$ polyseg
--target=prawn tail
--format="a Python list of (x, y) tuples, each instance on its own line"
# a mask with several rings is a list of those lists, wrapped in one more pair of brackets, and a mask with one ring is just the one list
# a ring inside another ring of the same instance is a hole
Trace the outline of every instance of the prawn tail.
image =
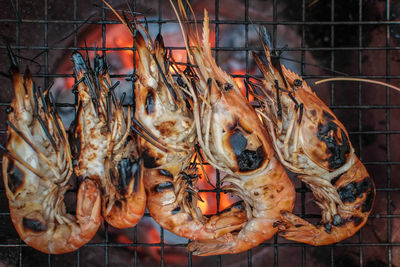
[(190, 242), (187, 246), (187, 250), (193, 253), (193, 255), (200, 256), (208, 256), (226, 254), (232, 254), (232, 252), (228, 252), (232, 249), (233, 238), (231, 234), (227, 234), (217, 240), (195, 241)]
[(354, 214), (347, 218), (343, 218), (335, 224), (336, 226), (329, 222), (324, 224), (314, 225), (299, 217), (289, 212), (282, 212), (283, 221), (279, 223), (278, 230), (279, 228), (279, 235), (289, 240), (300, 242), (315, 246), (327, 245), (338, 242), (352, 235), (356, 232), (366, 223), (368, 216), (358, 216)]
[(101, 214), (101, 193), (97, 183), (90, 179), (84, 179), (79, 188), (77, 200), (76, 216), (80, 231), (78, 232), (79, 236), (74, 238), (69, 238), (74, 242), (76, 247), (79, 247), (85, 244), (90, 240), (91, 240), (96, 233), (102, 221)]
[[(322, 245), (326, 245), (339, 242), (353, 235), (366, 224), (369, 215), (372, 209), (375, 197), (375, 186), (372, 179), (369, 176), (363, 164), (356, 157), (353, 163), (348, 170), (335, 178), (331, 181), (337, 194), (340, 199), (341, 204), (337, 204), (337, 208), (334, 212), (330, 209), (323, 210), (322, 215), (322, 220), (318, 225), (314, 225), (295, 215), (289, 212), (281, 212), (282, 221), (278, 223), (279, 234), (287, 239), (308, 244), (317, 246)], [(325, 201), (317, 200), (321, 208), (322, 208), (331, 195), (325, 193), (324, 197)], [(321, 193), (315, 190), (316, 186), (313, 190), (316, 196), (315, 192)], [(336, 203), (333, 199), (331, 203)]]
[[(123, 159), (119, 165), (119, 169), (121, 170), (119, 180), (123, 182), (120, 188), (124, 187), (125, 188), (121, 191), (125, 194), (121, 194), (108, 206), (104, 202), (103, 211), (103, 216), (108, 223), (114, 227), (119, 228), (125, 228), (134, 227), (140, 220), (143, 216), (146, 204), (146, 196), (143, 178), (143, 160), (131, 162), (129, 159)], [(130, 171), (133, 174), (128, 177), (124, 174)], [(123, 184), (127, 184), (127, 186), (123, 187)]]

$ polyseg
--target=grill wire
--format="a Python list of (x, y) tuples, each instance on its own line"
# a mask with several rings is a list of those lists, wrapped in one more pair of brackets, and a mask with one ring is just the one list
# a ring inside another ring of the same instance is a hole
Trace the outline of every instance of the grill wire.
[[(396, 253), (400, 254), (400, 234), (398, 239), (392, 239), (396, 232), (394, 225), (400, 217), (396, 204), (400, 190), (400, 184), (396, 172), (400, 159), (394, 148), (400, 129), (395, 127), (400, 103), (399, 96), (390, 89), (382, 87), (367, 91), (362, 89), (367, 85), (359, 83), (352, 84), (356, 97), (355, 101), (349, 102), (338, 100), (344, 92), (339, 89), (339, 84), (327, 84), (327, 93), (323, 99), (335, 112), (348, 130), (354, 147), (377, 185), (377, 192), (375, 206), (366, 226), (351, 238), (329, 246), (314, 248), (306, 245), (285, 240), (277, 236), (253, 249), (236, 256), (228, 255), (209, 257), (206, 262), (212, 266), (262, 266), (267, 262), (257, 257), (264, 252), (271, 256), (273, 261), (266, 263), (276, 266), (284, 266), (289, 260), (302, 266), (400, 266)], [(312, 85), (313, 80), (335, 76), (333, 71), (311, 76), (307, 63), (307, 53), (319, 53), (326, 56), (325, 67), (335, 69), (341, 57), (353, 53), (358, 59), (350, 62), (358, 67), (356, 73), (352, 73), (353, 77), (376, 79), (395, 84), (400, 74), (395, 61), (394, 55), (400, 48), (395, 42), (400, 41), (400, 37), (393, 38), (393, 29), (400, 26), (395, 17), (391, 17), (391, 0), (379, 1), (384, 8), (380, 19), (363, 20), (363, 0), (345, 2), (356, 3), (357, 16), (347, 20), (338, 19), (339, 1), (331, 0), (307, 1), (297, 1), (300, 8), (295, 10), (298, 19), (283, 19), (279, 17), (280, 11), (277, 0), (266, 1), (263, 5), (272, 5), (272, 20), (258, 21), (249, 19), (253, 1), (247, 0), (240, 2), (244, 7), (243, 20), (225, 20), (221, 12), (231, 8), (235, 13), (235, 7), (226, 6), (226, 1), (216, 0), (211, 5), (214, 9), (214, 17), (211, 22), (215, 32), (215, 56), (218, 64), (224, 51), (245, 53), (245, 75), (233, 75), (249, 80), (250, 57), (249, 33), (252, 23), (267, 25), (271, 31), (274, 42), (279, 38), (280, 30), (285, 27), (295, 27), (299, 29), (300, 47), (289, 47), (287, 51), (298, 52), (300, 62), (300, 74)], [(84, 3), (75, 0), (65, 3), (49, 0), (37, 1), (9, 0), (0, 14), (0, 33), (13, 40), (11, 47), (20, 57), (22, 67), (29, 62), (22, 58), (42, 53), (36, 60), (40, 62), (41, 68), (33, 71), (36, 83), (47, 89), (55, 77), (73, 77), (71, 73), (52, 73), (52, 66), (61, 56), (52, 58), (53, 52), (70, 52), (74, 50), (85, 50), (85, 47), (78, 47), (78, 33), (82, 26), (89, 25), (101, 27), (103, 44), (98, 44), (98, 51), (134, 50), (131, 48), (106, 48), (106, 25), (119, 23), (106, 16), (109, 14), (102, 2)], [(160, 228), (160, 243), (142, 243), (138, 238), (139, 226), (128, 230), (133, 242), (127, 244), (110, 241), (109, 227), (104, 223), (104, 238), (98, 242), (91, 242), (75, 252), (65, 255), (46, 255), (29, 248), (18, 238), (11, 221), (3, 183), (0, 188), (0, 224), (2, 236), (0, 240), (0, 266), (72, 266), (112, 266), (112, 254), (121, 249), (131, 248), (129, 261), (134, 266), (144, 266), (139, 254), (142, 248), (160, 247), (159, 262), (152, 262), (154, 266), (167, 266), (171, 265), (188, 266), (199, 266), (203, 263), (188, 252), (181, 265), (166, 263), (167, 249), (173, 247), (185, 247), (187, 243), (169, 244), (165, 242), (164, 230)], [(238, 25), (244, 27), (244, 46), (220, 47), (220, 33), (222, 25)], [(0, 77), (2, 86), (0, 97), (1, 119), (0, 128), (1, 144), (6, 145), (6, 117), (5, 108), (10, 105), (13, 94), (11, 84), (7, 78)], [(306, 205), (313, 196), (304, 184), (296, 183), (296, 213), (307, 219), (319, 219), (317, 212), (308, 213)], [(385, 66), (378, 74), (366, 73), (363, 67), (364, 55), (375, 53)], [(328, 33), (326, 42), (315, 46), (309, 44), (307, 34), (314, 27), (326, 27)], [(337, 28), (348, 26), (355, 28), (356, 42), (349, 46), (339, 46), (338, 41), (344, 36), (338, 36)], [(161, 32), (163, 24), (176, 23), (176, 19), (164, 19), (162, 10), (170, 8), (167, 1), (157, 0), (158, 19), (149, 19), (148, 24), (158, 24)], [(307, 20), (308, 7), (322, 3), (330, 7), (323, 20)], [(370, 139), (383, 140), (384, 146), (379, 148), (385, 157), (377, 159), (370, 155), (366, 143)], [(381, 44), (371, 43), (364, 45), (366, 28), (380, 28), (382, 37)], [(5, 45), (0, 44), (1, 72), (7, 72), (9, 64)], [(365, 127), (366, 120), (374, 112), (383, 118), (378, 126), (374, 128)], [(384, 95), (384, 103), (369, 103), (365, 98), (367, 93)], [(216, 193), (218, 211), (222, 192), (219, 173), (217, 171), (216, 190), (203, 190)], [(58, 18), (54, 11), (72, 14), (73, 19)], [(58, 107), (73, 107), (75, 103), (57, 103)], [(240, 260), (240, 264), (233, 265), (229, 257)], [(112, 77), (128, 77), (132, 74), (112, 75)], [(132, 3), (134, 12), (138, 4), (139, 0)], [(101, 17), (98, 21), (92, 17), (93, 13)], [(66, 40), (72, 40), (72, 45), (66, 46)], [(57, 4), (69, 9), (55, 8)], [(32, 36), (22, 36), (21, 33), (30, 33)], [(33, 43), (25, 41), (32, 37)], [(171, 47), (171, 49), (182, 49), (182, 47)], [(370, 237), (373, 232), (378, 238)], [(96, 248), (102, 248), (91, 254)], [(34, 34), (41, 37), (35, 39)], [(95, 47), (87, 47), (89, 51)], [(57, 42), (63, 36), (63, 41)]]

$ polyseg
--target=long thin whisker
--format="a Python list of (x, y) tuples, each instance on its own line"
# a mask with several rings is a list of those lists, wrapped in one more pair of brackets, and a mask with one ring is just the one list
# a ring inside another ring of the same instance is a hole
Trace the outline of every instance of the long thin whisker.
[(138, 130), (133, 126), (131, 126), (131, 129), (137, 134), (143, 138), (148, 142), (154, 146), (165, 152), (168, 152), (168, 150), (160, 146), (161, 145), (157, 143), (153, 140), (144, 135), (143, 133)]
[(151, 138), (158, 143), (160, 143), (158, 139), (159, 138), (157, 138), (150, 133), (136, 118), (133, 117), (132, 119), (132, 123), (133, 122)]
[(39, 86), (38, 85), (38, 89), (37, 91), (41, 99), (44, 111), (45, 111), (45, 113), (49, 115), (49, 110), (46, 102), (44, 97), (42, 88)]
[(110, 101), (111, 95), (110, 91), (107, 95), (106, 99), (107, 111), (106, 109), (107, 113), (107, 129), (108, 133), (110, 131), (110, 127), (111, 113), (111, 105)]
[[(96, 88), (93, 85), (88, 73), (86, 72), (84, 73), (85, 79), (85, 83), (89, 88), (90, 93), (92, 98), (93, 101), (94, 99), (95, 104), (96, 112), (98, 112), (100, 105), (100, 103), (96, 92)], [(94, 76), (96, 82), (96, 86), (99, 88), (100, 88), (99, 83), (97, 77), (98, 76)]]
[(126, 92), (123, 92), (122, 97), (121, 95), (120, 106), (121, 108), (123, 106), (123, 102), (124, 102), (126, 96)]
[(118, 80), (114, 85), (110, 86), (110, 85), (106, 79), (104, 79), (104, 81), (109, 90), (109, 93), (110, 91), (112, 95), (112, 99), (115, 107), (117, 108), (118, 104), (117, 104), (115, 92), (114, 90), (120, 83)]
[(5, 155), (17, 161), (30, 171), (36, 175), (40, 178), (45, 181), (49, 181), (48, 180), (45, 176), (41, 174), (31, 166), (25, 161), (17, 155), (7, 149), (2, 145), (0, 143), (0, 149), (4, 151), (5, 151), (6, 154)]
[(53, 147), (55, 151), (58, 151), (56, 144), (50, 133), (44, 123), (39, 114), (39, 107), (37, 98), (36, 94), (36, 90), (34, 86), (33, 88), (33, 97), (35, 105), (35, 114), (36, 118), (39, 122), (42, 128), (49, 140)]
[(56, 117), (56, 110), (55, 101), (51, 92), (49, 92), (50, 101), (52, 105), (52, 108), (51, 113), (56, 126), (58, 132), (61, 137), (63, 138), (63, 133)]
[(337, 77), (333, 78), (330, 78), (317, 81), (314, 83), (317, 85), (321, 83), (323, 83), (333, 81), (353, 81), (364, 82), (381, 85), (387, 87), (400, 91), (400, 88), (384, 82), (374, 80), (358, 78), (344, 77)]
[(163, 80), (167, 87), (174, 99), (175, 100), (177, 100), (177, 96), (174, 90), (171, 85), (166, 78), (166, 77), (155, 55), (156, 54), (152, 54), (152, 56), (156, 63), (158, 69), (161, 75)]
[(72, 87), (72, 88), (76, 88), (79, 84), (85, 80), (85, 77), (83, 77), (75, 83), (74, 84)]
[(53, 171), (57, 177), (58, 175), (56, 168), (41, 151), (35, 147), (35, 145), (26, 137), (24, 133), (22, 133), (19, 129), (18, 130), (14, 124), (12, 124), (8, 119), (6, 122), (14, 132), (24, 140), (39, 156), (41, 158), (46, 162)]

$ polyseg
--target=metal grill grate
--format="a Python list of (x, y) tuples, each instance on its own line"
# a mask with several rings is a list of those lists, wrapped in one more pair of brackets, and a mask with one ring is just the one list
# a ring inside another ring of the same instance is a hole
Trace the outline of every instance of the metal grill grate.
[[(316, 248), (285, 240), (277, 236), (256, 248), (238, 255), (226, 255), (199, 259), (187, 252), (179, 262), (170, 263), (167, 259), (171, 248), (184, 248), (187, 242), (170, 244), (165, 242), (165, 231), (160, 228), (159, 241), (153, 243), (140, 241), (140, 234), (146, 230), (141, 225), (123, 232), (131, 241), (127, 243), (114, 241), (114, 234), (119, 232), (111, 231), (105, 222), (101, 236), (77, 251), (66, 255), (46, 255), (29, 248), (20, 240), (11, 223), (4, 186), (0, 186), (0, 233), (0, 265), (31, 266), (108, 266), (122, 263), (116, 260), (116, 255), (126, 257), (126, 264), (137, 266), (224, 266), (260, 266), (266, 263), (276, 266), (294, 265), (311, 266), (400, 266), (400, 229), (400, 185), (400, 181), (396, 174), (400, 169), (400, 151), (396, 141), (399, 136), (400, 94), (388, 88), (381, 88), (359, 83), (342, 83), (314, 87), (318, 94), (335, 112), (348, 130), (353, 144), (376, 184), (377, 190), (375, 207), (366, 226), (354, 236), (334, 245)], [(259, 46), (251, 46), (250, 35), (254, 30), (252, 24), (264, 24), (270, 29), (274, 41), (279, 47), (282, 36), (297, 33), (298, 45), (289, 45), (286, 51), (299, 61), (299, 73), (312, 85), (314, 80), (335, 76), (335, 72), (315, 68), (311, 63), (348, 73), (355, 77), (377, 79), (394, 84), (399, 84), (400, 72), (400, 5), (387, 1), (373, 1), (351, 0), (346, 2), (331, 0), (276, 1), (253, 1), (215, 0), (202, 3), (210, 9), (214, 16), (211, 20), (215, 33), (215, 56), (218, 63), (222, 63), (223, 53), (244, 53), (244, 74), (237, 74), (233, 76), (249, 80), (252, 73), (251, 50), (259, 50)], [(55, 77), (72, 77), (72, 71), (57, 74), (55, 66), (60, 59), (65, 60), (73, 50), (96, 50), (105, 52), (135, 49), (129, 47), (115, 48), (106, 47), (107, 26), (120, 23), (108, 18), (109, 13), (101, 1), (87, 2), (75, 0), (62, 2), (50, 0), (37, 1), (9, 0), (0, 12), (0, 33), (13, 40), (12, 47), (21, 58), (21, 66), (30, 63), (23, 58), (32, 58), (40, 53), (33, 64), (35, 81), (47, 88)], [(166, 24), (177, 24), (167, 1), (137, 1), (132, 2), (133, 11), (146, 11), (145, 6), (151, 5), (154, 16), (147, 23), (158, 25), (158, 29), (162, 34)], [(295, 212), (305, 218), (318, 221), (321, 216), (310, 201), (312, 195), (305, 185), (295, 181), (297, 196)], [(4, 145), (6, 141), (6, 115), (4, 111), (12, 99), (12, 88), (7, 78), (0, 77), (2, 87), (0, 97), (0, 142)], [(221, 46), (222, 28), (227, 25), (242, 27), (244, 46)], [(85, 31), (101, 26), (102, 43), (97, 48), (77, 46), (79, 38), (83, 38)], [(0, 44), (1, 71), (6, 73), (9, 65), (5, 46)], [(142, 259), (145, 248), (158, 248), (159, 255), (151, 260)], [(218, 211), (221, 189), (218, 171), (216, 179), (217, 190), (201, 190), (216, 194)], [(113, 78), (129, 77), (135, 72), (134, 68), (131, 73), (113, 74)], [(58, 107), (73, 107), (74, 103), (59, 102)], [(112, 1), (113, 6), (124, 5), (125, 1)], [(180, 46), (173, 46), (172, 50), (184, 49)], [(201, 6), (200, 1), (190, 1)]]

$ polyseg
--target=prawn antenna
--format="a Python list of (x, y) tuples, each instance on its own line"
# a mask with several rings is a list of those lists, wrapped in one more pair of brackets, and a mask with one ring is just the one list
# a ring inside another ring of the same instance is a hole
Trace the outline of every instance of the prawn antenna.
[(368, 79), (359, 78), (345, 77), (334, 77), (336, 78), (331, 78), (320, 80), (315, 82), (316, 85), (327, 82), (336, 81), (350, 81), (365, 82), (379, 85), (384, 86), (391, 88), (400, 92), (400, 88), (390, 84), (384, 82)]

